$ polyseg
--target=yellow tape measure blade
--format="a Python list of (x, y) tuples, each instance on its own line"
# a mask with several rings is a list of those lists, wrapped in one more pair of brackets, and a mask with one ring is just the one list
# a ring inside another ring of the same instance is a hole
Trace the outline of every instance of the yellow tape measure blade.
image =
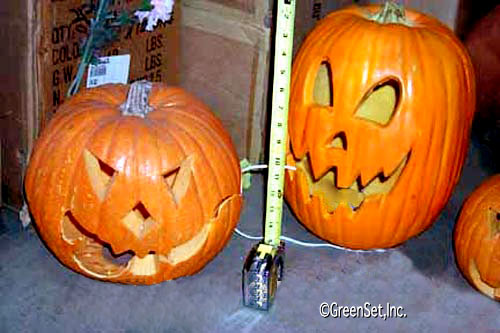
[(291, 67), (292, 60), (295, 11), (295, 0), (278, 0), (277, 14), (274, 63), (272, 100), (271, 127), (269, 147), (268, 175), (265, 220), (265, 228), (264, 239), (265, 243), (275, 246), (279, 246), (280, 242), (283, 203), (284, 173), (286, 153), (287, 131)]

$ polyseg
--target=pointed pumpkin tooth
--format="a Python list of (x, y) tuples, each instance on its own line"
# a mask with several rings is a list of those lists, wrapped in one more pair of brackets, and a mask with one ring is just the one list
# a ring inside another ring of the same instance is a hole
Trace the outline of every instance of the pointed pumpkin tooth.
[(367, 186), (365, 186), (362, 192), (366, 195), (371, 195), (380, 193), (385, 192), (383, 183), (380, 181), (379, 177), (375, 177)]
[(338, 202), (334, 197), (326, 195), (320, 195), (319, 197), (323, 199), (324, 205), (329, 213), (333, 213), (337, 208), (339, 203)]
[(353, 210), (350, 206), (350, 204), (344, 201), (340, 201), (338, 205), (336, 210), (340, 213), (343, 210), (347, 212), (353, 212)]
[(366, 175), (361, 174), (359, 177), (359, 182), (361, 186), (364, 189), (362, 190), (364, 193), (365, 188), (369, 185), (371, 178), (364, 176)]
[(139, 256), (135, 256), (128, 262), (130, 263), (129, 267), (129, 271), (134, 275), (139, 276), (148, 276), (157, 274), (156, 254), (149, 254), (142, 258), (137, 257)]
[(354, 190), (358, 192), (360, 191), (359, 189), (359, 185), (357, 179), (356, 179), (353, 183), (350, 188), (352, 190)]

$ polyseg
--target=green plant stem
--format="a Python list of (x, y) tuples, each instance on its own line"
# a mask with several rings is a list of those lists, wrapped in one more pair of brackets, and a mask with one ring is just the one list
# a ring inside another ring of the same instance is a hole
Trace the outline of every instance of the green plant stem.
[(389, 0), (384, 3), (380, 11), (371, 16), (370, 18), (378, 23), (383, 24), (391, 24), (389, 23), (402, 24), (411, 26), (411, 23), (406, 19), (404, 6)]
[(108, 6), (109, 0), (100, 0), (98, 10), (96, 16), (94, 20), (92, 20), (89, 35), (83, 52), (81, 61), (80, 61), (75, 79), (72, 82), (67, 92), (66, 97), (70, 97), (78, 92), (85, 70), (90, 61), (92, 57), (93, 46), (94, 32), (95, 28), (101, 21), (104, 18), (105, 10)]

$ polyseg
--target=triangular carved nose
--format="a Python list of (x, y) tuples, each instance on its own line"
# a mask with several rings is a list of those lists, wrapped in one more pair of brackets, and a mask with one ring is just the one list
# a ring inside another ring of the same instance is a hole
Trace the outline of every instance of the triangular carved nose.
[(143, 203), (139, 201), (134, 207), (122, 220), (122, 221), (127, 228), (134, 233), (137, 238), (143, 238), (151, 229), (155, 223), (147, 209)]

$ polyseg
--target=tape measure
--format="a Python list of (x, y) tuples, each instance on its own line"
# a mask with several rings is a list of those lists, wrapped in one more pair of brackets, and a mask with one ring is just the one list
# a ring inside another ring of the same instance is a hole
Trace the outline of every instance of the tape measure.
[(276, 289), (283, 276), (284, 250), (284, 243), (280, 241), (283, 204), (284, 175), (286, 160), (286, 148), (291, 67), (292, 59), (294, 23), (295, 15), (295, 0), (278, 0), (277, 10), (274, 63), (272, 101), (271, 128), (269, 146), (269, 154), (265, 221), (264, 242), (256, 245), (249, 254), (244, 264), (242, 277), (243, 295), (243, 305), (262, 310), (268, 310), (274, 299)]

